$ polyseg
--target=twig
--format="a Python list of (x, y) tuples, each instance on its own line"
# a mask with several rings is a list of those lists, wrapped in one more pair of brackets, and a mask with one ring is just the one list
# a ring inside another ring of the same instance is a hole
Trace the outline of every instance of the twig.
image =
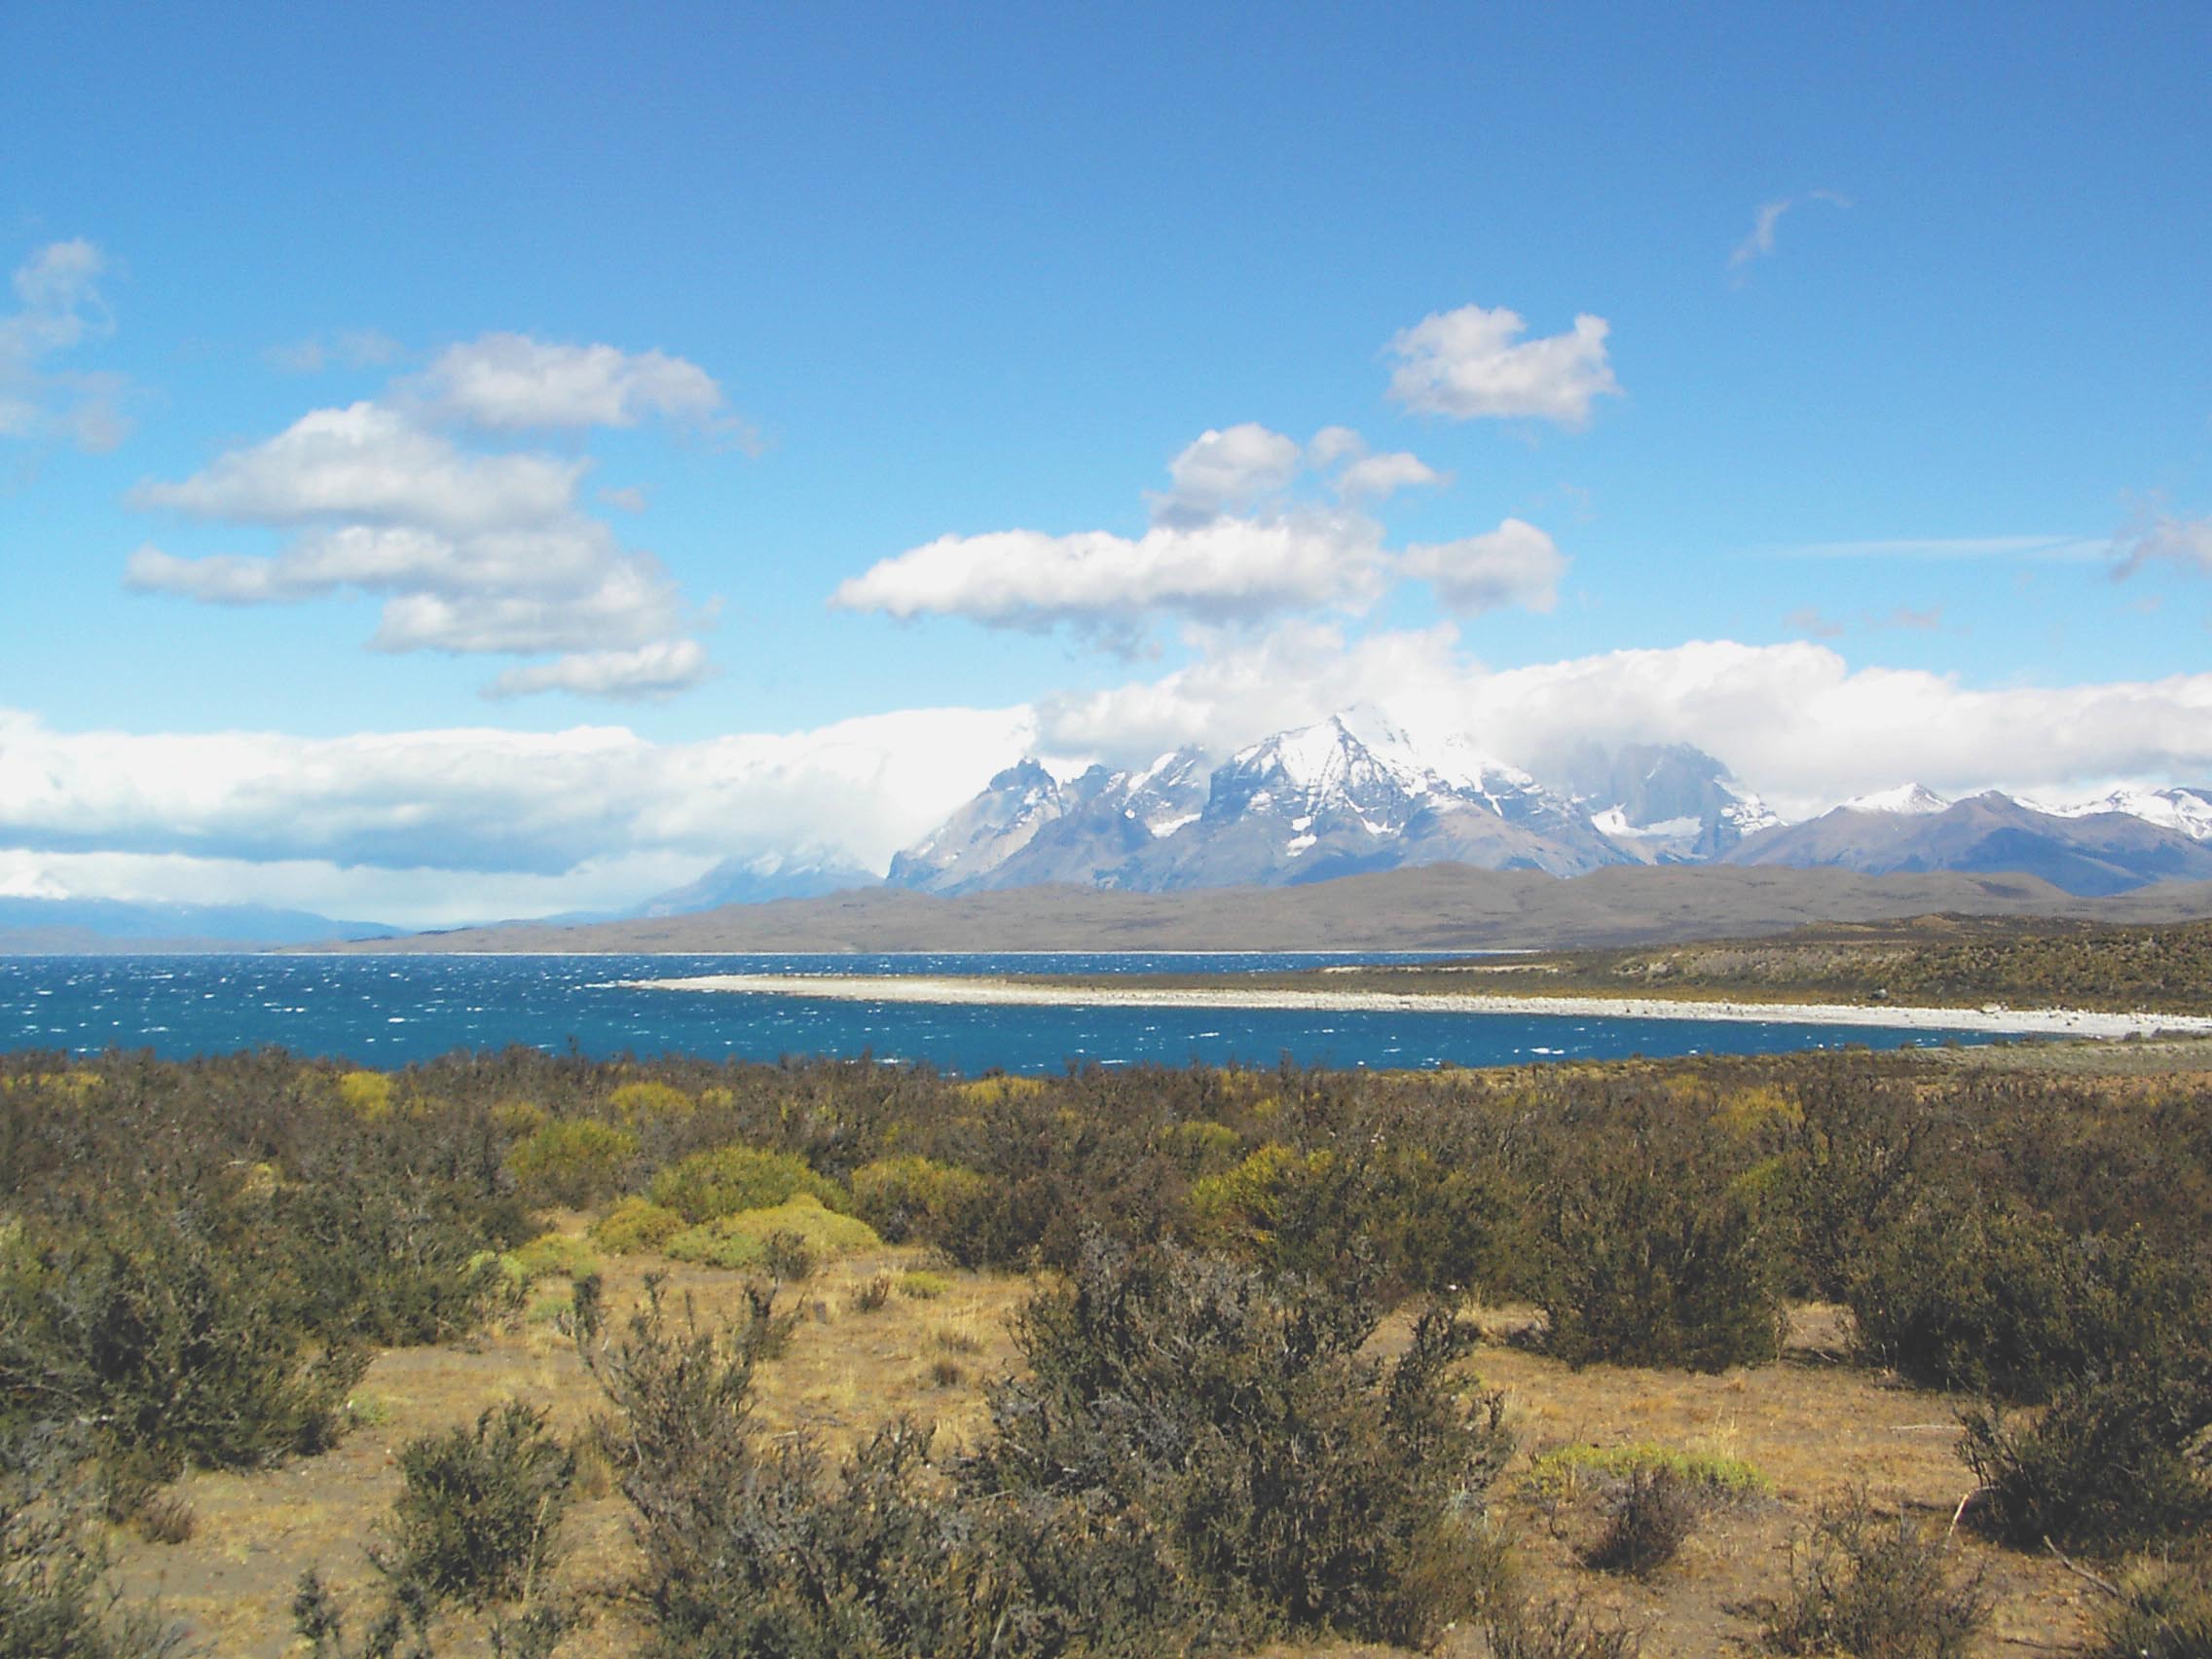
[(1946, 1532), (1946, 1537), (1955, 1533), (1968, 1508), (1973, 1500), (1987, 1493), (1990, 1489), (1985, 1485), (1978, 1485), (1962, 1496), (1956, 1508)]
[(2069, 1571), (2102, 1592), (2116, 1599), (2125, 1600), (2125, 1593), (2110, 1581), (2081, 1567), (2062, 1553), (2046, 1535), (2042, 1541), (2046, 1551)]

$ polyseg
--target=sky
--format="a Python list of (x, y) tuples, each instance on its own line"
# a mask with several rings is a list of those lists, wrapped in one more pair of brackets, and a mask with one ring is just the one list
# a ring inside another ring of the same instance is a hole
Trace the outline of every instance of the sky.
[(103, 6), (0, 7), (0, 895), (275, 903), (412, 925), (621, 906), (729, 858), (886, 861), (1018, 756), (1128, 765), (1187, 744), (1217, 754), (1358, 704), (1538, 771), (1572, 743), (1694, 742), (1790, 817), (1899, 782), (2082, 797), (2120, 783), (2212, 785), (2212, 16), (2192, 4), (1210, 6)]

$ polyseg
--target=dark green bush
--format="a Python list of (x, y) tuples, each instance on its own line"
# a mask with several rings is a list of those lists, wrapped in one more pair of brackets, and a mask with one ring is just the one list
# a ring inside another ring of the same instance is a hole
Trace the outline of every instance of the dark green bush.
[(436, 1599), (458, 1598), (474, 1604), (525, 1597), (552, 1558), (557, 1530), (572, 1492), (576, 1459), (547, 1431), (545, 1415), (517, 1401), (485, 1411), (473, 1425), (412, 1439), (397, 1457), (405, 1484), (389, 1523), (387, 1543), (371, 1557), (388, 1579), (421, 1585)]
[(1984, 1205), (1913, 1215), (1871, 1243), (1848, 1290), (1859, 1341), (1868, 1357), (1925, 1384), (2034, 1404), (2047, 1399), (2069, 1382), (2185, 1345), (2212, 1359), (2204, 1289), (2188, 1266), (2163, 1257), (2141, 1237), (2074, 1236), (2043, 1219)]
[(875, 1161), (853, 1171), (851, 1182), (853, 1209), (890, 1243), (915, 1241), (944, 1247), (954, 1244), (970, 1232), (990, 1203), (992, 1182), (976, 1171), (924, 1157), (909, 1155)]
[(1604, 1499), (1604, 1527), (1585, 1554), (1586, 1564), (1600, 1570), (1625, 1573), (1640, 1578), (1648, 1578), (1673, 1560), (1695, 1527), (1704, 1507), (1703, 1495), (1692, 1482), (1671, 1467), (1655, 1465), (1634, 1468)]
[(1780, 1267), (1766, 1198), (1756, 1185), (1731, 1173), (1717, 1141), (1647, 1108), (1633, 1106), (1609, 1125), (1595, 1125), (1593, 1138), (1574, 1161), (1552, 1169), (1539, 1196), (1535, 1298), (1546, 1316), (1549, 1350), (1576, 1367), (1594, 1362), (1713, 1370), (1770, 1361), (1780, 1354), (1784, 1329)]
[(1278, 1278), (1165, 1245), (1133, 1251), (1093, 1240), (1066, 1287), (1043, 1293), (1022, 1312), (1016, 1335), (1028, 1369), (991, 1391), (992, 1434), (963, 1473), (970, 1487), (1005, 1493), (1068, 1497), (1094, 1491), (1156, 1522), (1186, 1575), (1215, 1595), (1244, 1602), (1258, 1618), (1417, 1644), (1473, 1603), (1487, 1574), (1474, 1524), (1486, 1489), (1510, 1450), (1495, 1396), (1472, 1413), (1456, 1398), (1454, 1372), (1473, 1333), (1438, 1311), (1418, 1320), (1408, 1351), (1389, 1368), (1358, 1355), (1378, 1317), (1365, 1298), (1305, 1280)]
[(1961, 1659), (1990, 1612), (1977, 1573), (1962, 1577), (1949, 1568), (1942, 1546), (1927, 1538), (1900, 1512), (1893, 1524), (1875, 1516), (1862, 1493), (1843, 1503), (1826, 1506), (1793, 1561), (1791, 1594), (1774, 1611), (1766, 1631), (1768, 1644), (1784, 1654), (1848, 1653), (1860, 1659)]
[(191, 1215), (118, 1214), (98, 1234), (18, 1238), (0, 1252), (0, 1430), (56, 1418), (89, 1422), (118, 1514), (133, 1509), (151, 1485), (170, 1479), (187, 1464), (239, 1467), (321, 1449), (336, 1439), (342, 1404), (369, 1361), (365, 1349), (342, 1339), (320, 1339), (302, 1318), (284, 1262), (217, 1243)]
[(2046, 1540), (2108, 1554), (2188, 1536), (2212, 1524), (2212, 1474), (2203, 1461), (2202, 1440), (2212, 1422), (2212, 1372), (2162, 1367), (2147, 1360), (2104, 1377), (2068, 1383), (2036, 1415), (2014, 1415), (1988, 1408), (1967, 1415), (1961, 1452), (1981, 1484), (1976, 1517), (1984, 1528), (2009, 1542), (2032, 1547)]

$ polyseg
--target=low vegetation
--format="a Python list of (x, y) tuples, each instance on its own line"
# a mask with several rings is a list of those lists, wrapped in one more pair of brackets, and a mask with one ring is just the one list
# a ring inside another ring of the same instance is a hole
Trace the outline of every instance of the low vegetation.
[[(2100, 1080), (1864, 1053), (1396, 1075), (1155, 1069), (956, 1082), (905, 1065), (596, 1061), (511, 1050), (374, 1074), (267, 1052), (174, 1065), (129, 1056), (0, 1055), (0, 1446), (11, 1450), (0, 1506), (0, 1628), (65, 1631), (78, 1652), (158, 1653), (171, 1638), (134, 1591), (218, 1555), (228, 1493), (319, 1490), (319, 1468), (354, 1468), (346, 1531), (258, 1595), (308, 1650), (335, 1659), (375, 1652), (1168, 1654), (1364, 1641), (1552, 1655), (1695, 1652), (1756, 1638), (1783, 1651), (1950, 1655), (2067, 1605), (2080, 1640), (2153, 1643), (2202, 1619), (2212, 1480), (2212, 1080), (2191, 1073)], [(1734, 1441), (1803, 1393), (1805, 1435), (1857, 1449), (1778, 1464)], [(420, 1395), (431, 1353), (458, 1392)]]

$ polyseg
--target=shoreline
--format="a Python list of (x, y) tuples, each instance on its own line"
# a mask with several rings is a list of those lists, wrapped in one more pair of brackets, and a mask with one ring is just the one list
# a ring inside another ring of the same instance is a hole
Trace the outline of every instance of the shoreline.
[(759, 974), (623, 979), (613, 983), (628, 988), (708, 993), (794, 996), (824, 1000), (975, 1006), (1082, 1007), (1098, 1006), (1339, 1012), (1412, 1013), (1597, 1018), (1695, 1019), (2117, 1039), (2131, 1036), (2212, 1034), (2212, 1016), (2076, 1010), (1776, 1003), (1572, 995), (1537, 996), (1453, 992), (1422, 993), (1222, 988), (1136, 988), (1106, 985), (1046, 985), (992, 978), (888, 976), (792, 976)]

